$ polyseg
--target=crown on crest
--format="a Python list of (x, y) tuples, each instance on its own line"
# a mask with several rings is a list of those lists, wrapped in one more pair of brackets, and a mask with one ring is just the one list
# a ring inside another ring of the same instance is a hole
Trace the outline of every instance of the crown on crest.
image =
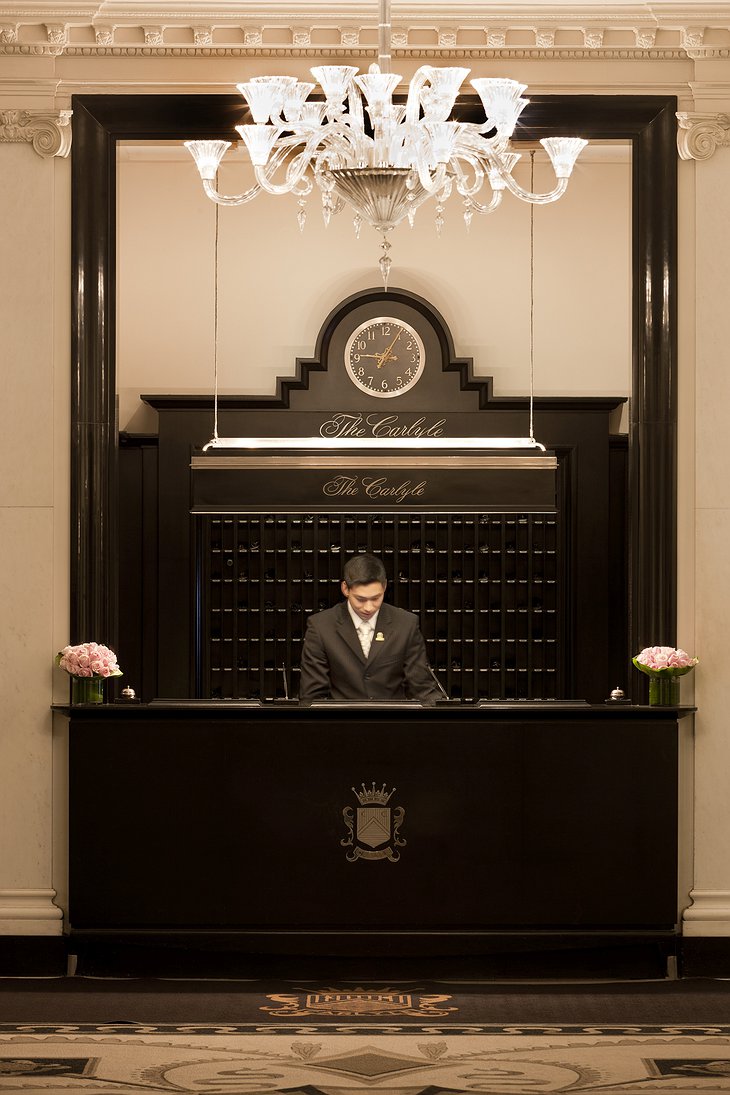
[(381, 789), (377, 789), (374, 780), (370, 788), (366, 788), (364, 781), (361, 785), (363, 791), (357, 791), (353, 786), (352, 790), (361, 804), (361, 805), (372, 804), (385, 805), (394, 792), (396, 788), (386, 791), (386, 786), (384, 782)]

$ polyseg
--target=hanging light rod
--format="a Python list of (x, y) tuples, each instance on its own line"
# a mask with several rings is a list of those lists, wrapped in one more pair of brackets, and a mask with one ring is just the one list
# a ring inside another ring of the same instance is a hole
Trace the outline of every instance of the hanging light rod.
[(470, 450), (485, 451), (496, 449), (504, 450), (527, 449), (545, 453), (545, 446), (531, 437), (430, 437), (426, 438), (406, 437), (332, 438), (316, 437), (215, 437), (204, 446), (202, 451), (227, 448), (254, 450), (282, 450), (335, 451), (366, 450), (375, 452), (381, 450), (445, 450), (457, 452)]
[[(394, 103), (392, 97), (403, 77), (390, 72), (390, 0), (379, 0), (379, 60), (363, 75), (353, 66), (321, 65), (310, 70), (324, 97), (310, 100), (316, 85), (290, 76), (260, 76), (236, 85), (247, 104), (254, 122), (235, 126), (245, 144), (254, 169), (255, 184), (238, 195), (222, 195), (215, 186), (219, 167), (232, 142), (224, 140), (192, 140), (185, 143), (196, 163), (207, 197), (221, 205), (241, 205), (265, 191), (273, 195), (292, 194), (299, 202), (299, 228), (305, 227), (306, 201), (316, 184), (320, 192), (325, 224), (347, 204), (353, 211), (357, 235), (363, 221), (382, 233), (380, 268), (386, 289), (391, 265), (388, 233), (406, 218), (412, 226), (418, 209), (430, 198), (436, 199), (436, 230), (441, 233), (445, 203), (455, 188), (462, 199), (467, 228), (475, 214), (489, 214), (499, 206), (505, 190), (527, 203), (544, 204), (556, 201), (565, 193), (576, 159), (587, 142), (579, 137), (551, 137), (540, 140), (555, 171), (555, 186), (545, 193), (524, 189), (512, 174), (521, 157), (510, 144), (519, 116), (530, 101), (522, 97), (527, 86), (511, 79), (479, 78), (469, 81), (481, 100), (485, 116), (481, 124), (448, 120), (469, 68), (421, 66), (411, 80), (405, 103)], [(479, 200), (485, 183), (492, 190), (487, 201)]]

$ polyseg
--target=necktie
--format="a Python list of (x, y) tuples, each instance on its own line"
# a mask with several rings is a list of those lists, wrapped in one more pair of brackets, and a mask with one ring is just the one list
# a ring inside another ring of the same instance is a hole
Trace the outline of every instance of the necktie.
[(360, 642), (363, 653), (366, 658), (368, 657), (373, 635), (373, 629), (364, 624), (360, 624), (357, 629)]

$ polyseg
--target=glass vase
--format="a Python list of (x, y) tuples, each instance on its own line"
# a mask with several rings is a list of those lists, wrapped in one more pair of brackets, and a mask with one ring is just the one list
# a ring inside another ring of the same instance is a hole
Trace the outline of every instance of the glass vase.
[(679, 704), (680, 690), (680, 677), (672, 676), (664, 677), (651, 677), (649, 683), (649, 705), (676, 706)]
[(71, 676), (71, 701), (73, 705), (84, 704), (100, 704), (104, 702), (104, 678), (100, 677), (81, 677)]

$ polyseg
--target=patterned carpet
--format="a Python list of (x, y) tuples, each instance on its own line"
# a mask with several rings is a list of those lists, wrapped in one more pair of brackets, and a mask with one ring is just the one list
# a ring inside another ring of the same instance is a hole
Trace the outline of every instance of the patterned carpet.
[[(526, 1095), (542, 1092), (591, 1093), (680, 1092), (684, 1095), (730, 1091), (730, 1024), (723, 1021), (730, 999), (726, 982), (680, 985), (512, 986), (431, 987), (284, 987), (267, 993), (239, 985), (152, 985), (137, 993), (132, 985), (86, 984), (71, 989), (9, 981), (0, 986), (0, 1056), (0, 1092), (67, 1092), (92, 1095), (154, 1092), (292, 1095), (453, 1095), (471, 1093)], [(170, 1013), (198, 998), (204, 1021), (146, 1022), (129, 1018), (95, 1022), (75, 1020), (90, 1000), (102, 1016), (125, 1000), (142, 1014), (158, 1008), (166, 996)], [(587, 1014), (625, 1012), (622, 1022), (514, 1022), (517, 1013), (570, 1014), (582, 1002)], [(66, 1021), (31, 1018), (49, 998), (66, 1009)], [(242, 1021), (213, 1021), (213, 1015), (227, 1014), (237, 998)], [(678, 1021), (647, 1022), (647, 1010), (666, 1015), (673, 1010)], [(493, 1022), (493, 1010), (501, 1004), (511, 1021)], [(627, 1021), (632, 1013), (644, 1021)]]

